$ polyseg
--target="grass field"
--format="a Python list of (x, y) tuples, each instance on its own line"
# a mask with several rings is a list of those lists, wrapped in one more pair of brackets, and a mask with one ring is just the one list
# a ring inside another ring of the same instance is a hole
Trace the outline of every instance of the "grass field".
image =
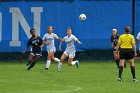
[[(61, 72), (56, 72), (57, 64), (55, 63), (52, 64), (50, 70), (46, 73), (43, 69), (45, 65), (45, 63), (44, 62), (40, 62), (36, 64), (35, 68), (34, 68), (30, 71), (26, 71), (26, 67), (24, 63), (8, 62), (0, 62), (0, 93), (139, 93), (140, 91), (140, 84), (138, 80), (138, 82), (134, 83), (132, 81), (129, 65), (127, 67), (124, 71), (123, 76), (123, 82), (117, 82), (117, 74), (118, 70), (113, 62), (87, 62), (89, 63), (83, 62), (80, 64), (80, 68), (72, 67), (68, 67), (65, 63)], [(140, 64), (136, 62), (136, 72), (138, 79), (139, 80), (140, 74)]]

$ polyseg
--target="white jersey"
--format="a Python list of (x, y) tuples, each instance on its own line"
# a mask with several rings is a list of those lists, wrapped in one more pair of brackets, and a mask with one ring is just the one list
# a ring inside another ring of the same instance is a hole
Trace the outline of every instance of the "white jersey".
[(53, 33), (49, 34), (48, 33), (43, 36), (43, 40), (46, 42), (49, 42), (51, 44), (47, 45), (47, 49), (50, 49), (55, 48), (54, 39), (58, 38), (58, 36), (57, 35)]
[(65, 51), (70, 52), (76, 52), (75, 47), (75, 45), (74, 44), (77, 39), (74, 35), (69, 36), (71, 37), (66, 36), (61, 40), (65, 42), (66, 42), (67, 46)]
[(140, 40), (140, 32), (138, 33), (136, 38), (139, 40)]

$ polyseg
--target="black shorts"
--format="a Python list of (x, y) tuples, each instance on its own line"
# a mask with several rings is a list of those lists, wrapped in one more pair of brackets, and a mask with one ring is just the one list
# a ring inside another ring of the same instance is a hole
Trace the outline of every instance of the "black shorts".
[(120, 49), (120, 53), (119, 51), (120, 55), (120, 59), (125, 59), (129, 60), (134, 58), (134, 53), (133, 49)]
[(34, 56), (39, 55), (37, 56), (42, 56), (42, 52), (40, 51), (31, 51), (30, 54)]

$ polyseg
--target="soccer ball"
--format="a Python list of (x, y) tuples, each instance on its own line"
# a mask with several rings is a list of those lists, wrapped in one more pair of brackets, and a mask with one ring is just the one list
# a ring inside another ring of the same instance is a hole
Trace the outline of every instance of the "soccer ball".
[(85, 21), (86, 19), (86, 15), (84, 14), (80, 14), (79, 18), (81, 21)]

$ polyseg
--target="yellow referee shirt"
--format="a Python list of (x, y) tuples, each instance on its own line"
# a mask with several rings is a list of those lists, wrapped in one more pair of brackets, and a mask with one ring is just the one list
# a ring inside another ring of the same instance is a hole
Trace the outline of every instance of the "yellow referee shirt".
[(121, 46), (119, 47), (127, 49), (131, 49), (133, 44), (135, 44), (135, 40), (133, 35), (129, 34), (122, 34), (119, 38), (118, 42)]

